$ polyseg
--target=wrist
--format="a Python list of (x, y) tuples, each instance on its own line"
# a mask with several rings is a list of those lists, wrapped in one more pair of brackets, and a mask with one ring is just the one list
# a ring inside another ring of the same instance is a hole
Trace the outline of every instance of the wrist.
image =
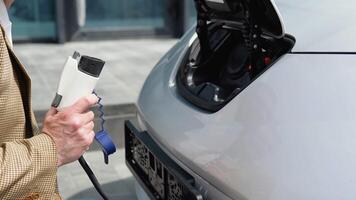
[(63, 160), (61, 156), (57, 153), (57, 167), (61, 167), (63, 165), (63, 161), (61, 160)]
[(51, 140), (53, 144), (56, 154), (55, 153), (56, 157), (55, 155), (56, 159), (56, 163), (57, 167), (59, 167), (63, 164), (62, 159), (60, 155), (58, 150), (59, 148), (59, 147), (56, 141), (51, 134), (47, 131), (42, 129), (41, 133), (42, 131), (42, 135), (43, 134), (47, 135)]
[(54, 169), (52, 168), (57, 168), (57, 159), (58, 161), (56, 146), (52, 138), (46, 134), (42, 133), (26, 140), (25, 140), (28, 146), (30, 147), (33, 155), (38, 154), (34, 157), (36, 157), (39, 159), (35, 163), (43, 168), (49, 168)]

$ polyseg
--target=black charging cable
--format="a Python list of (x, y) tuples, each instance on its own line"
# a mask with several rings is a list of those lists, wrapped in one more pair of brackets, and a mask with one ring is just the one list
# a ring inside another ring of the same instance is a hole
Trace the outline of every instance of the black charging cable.
[(87, 163), (83, 156), (81, 156), (78, 160), (80, 164), (85, 171), (93, 185), (97, 191), (104, 200), (109, 200), (109, 199), (105, 194), (102, 189), (100, 184), (97, 179), (95, 175), (88, 164)]
[[(90, 167), (82, 155), (78, 160), (80, 164), (86, 173), (93, 185), (96, 190), (104, 200), (108, 200), (109, 199), (105, 194), (93, 171), (92, 171)], [(94, 91), (93, 93), (99, 98), (98, 102), (99, 108), (99, 114), (100, 112), (99, 118), (101, 122), (100, 125), (101, 131), (104, 131), (104, 127), (105, 121), (104, 116), (103, 105), (101, 102), (102, 98), (98, 96)]]

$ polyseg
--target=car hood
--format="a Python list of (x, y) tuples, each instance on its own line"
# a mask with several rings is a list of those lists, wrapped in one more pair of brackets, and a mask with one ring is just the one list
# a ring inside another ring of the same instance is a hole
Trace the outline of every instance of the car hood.
[(336, 1), (332, 0), (324, 0), (320, 1), (314, 0), (276, 0), (275, 2), (283, 18), (286, 32), (291, 34), (295, 37), (297, 41), (293, 50), (296, 52), (356, 52), (356, 24), (355, 26), (356, 18), (355, 11), (356, 1), (344, 0), (340, 0)]

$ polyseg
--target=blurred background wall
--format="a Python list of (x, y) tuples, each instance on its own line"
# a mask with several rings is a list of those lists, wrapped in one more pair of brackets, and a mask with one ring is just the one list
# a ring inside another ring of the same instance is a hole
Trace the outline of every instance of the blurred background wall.
[(141, 36), (164, 37), (171, 37), (176, 38), (181, 36), (195, 21), (195, 12), (193, 0), (16, 0), (10, 11), (11, 18), (13, 22), (14, 41), (49, 41), (61, 43), (74, 40), (113, 39), (128, 37), (136, 38)]

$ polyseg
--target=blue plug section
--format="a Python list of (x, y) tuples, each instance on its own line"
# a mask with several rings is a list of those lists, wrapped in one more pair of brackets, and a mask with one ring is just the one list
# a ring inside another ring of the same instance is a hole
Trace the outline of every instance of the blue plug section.
[(116, 152), (116, 147), (112, 140), (112, 139), (108, 133), (104, 130), (97, 132), (95, 138), (97, 142), (101, 145), (104, 156), (104, 160), (107, 165), (109, 161), (109, 155), (110, 155)]
[(112, 139), (104, 127), (105, 123), (103, 107), (104, 107), (102, 103), (101, 102), (102, 98), (98, 96), (94, 91), (93, 93), (99, 98), (98, 103), (99, 107), (99, 111), (100, 115), (99, 114), (100, 124), (100, 131), (97, 132), (95, 136), (95, 140), (99, 143), (102, 149), (104, 156), (104, 160), (107, 165), (109, 161), (109, 155), (110, 155), (116, 152), (116, 147)]

